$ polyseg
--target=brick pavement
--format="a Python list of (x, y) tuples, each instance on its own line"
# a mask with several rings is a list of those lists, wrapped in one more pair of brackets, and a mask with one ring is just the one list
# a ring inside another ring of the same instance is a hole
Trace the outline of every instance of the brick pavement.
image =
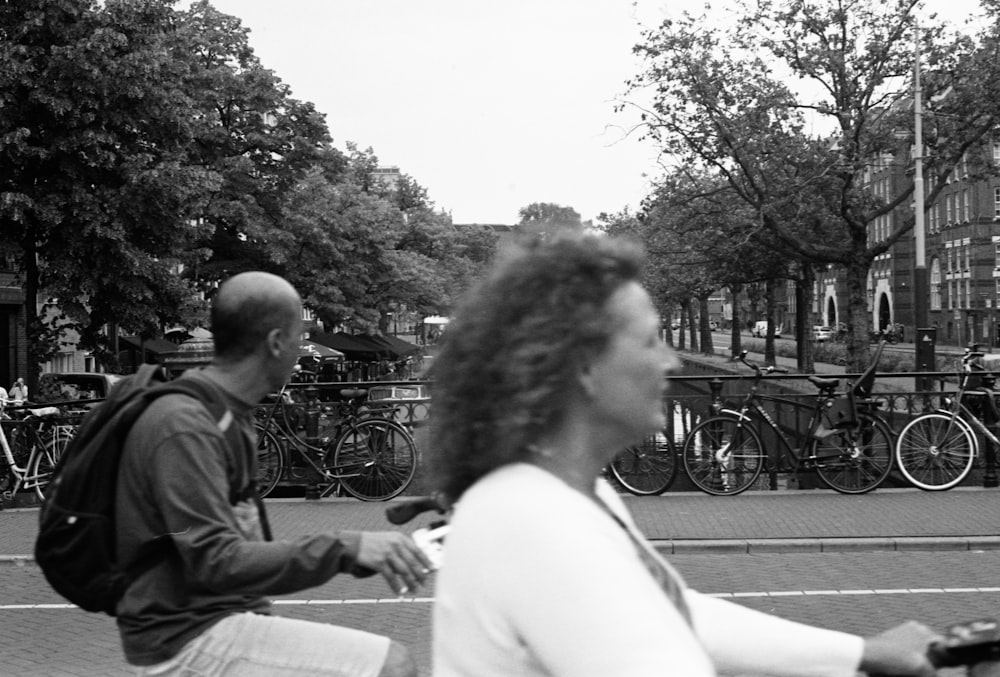
[[(866, 551), (917, 548), (951, 551), (950, 556), (971, 556), (970, 550), (1000, 549), (1000, 521), (996, 520), (1000, 489), (960, 488), (933, 494), (909, 489), (880, 490), (863, 496), (844, 496), (825, 490), (751, 492), (735, 497), (713, 497), (698, 493), (677, 492), (658, 497), (629, 497), (625, 499), (641, 528), (665, 551), (700, 559), (685, 570), (703, 573), (730, 560), (714, 553), (747, 551), (758, 554), (752, 569), (765, 580), (789, 569), (788, 561), (770, 560), (789, 550), (803, 552), (804, 556), (845, 557), (862, 556)], [(112, 618), (63, 607), (61, 599), (47, 587), (40, 572), (28, 559), (36, 527), (37, 509), (0, 510), (0, 553), (7, 564), (0, 564), (0, 646), (4, 646), (0, 675), (68, 675), (79, 677), (126, 675)], [(276, 612), (289, 616), (333, 622), (392, 636), (411, 648), (423, 675), (429, 674), (430, 619), (433, 585), (415, 600), (400, 602), (387, 596), (389, 591), (381, 579), (336, 578), (324, 586), (281, 598)], [(267, 501), (276, 534), (289, 538), (325, 528), (395, 529), (384, 520), (385, 503), (363, 503), (348, 499), (285, 499)], [(803, 584), (823, 588), (831, 574), (830, 562), (814, 567), (816, 579)], [(844, 566), (840, 578), (863, 568), (852, 559), (837, 559)], [(942, 562), (926, 560), (928, 571), (940, 571)], [(894, 566), (874, 569), (896, 577)], [(949, 610), (950, 617), (961, 617), (967, 610)], [(709, 580), (716, 584), (725, 579), (714, 573)], [(730, 565), (723, 565), (726, 575), (735, 574)], [(697, 587), (707, 589), (705, 581), (693, 580)], [(427, 520), (419, 518), (409, 529)]]

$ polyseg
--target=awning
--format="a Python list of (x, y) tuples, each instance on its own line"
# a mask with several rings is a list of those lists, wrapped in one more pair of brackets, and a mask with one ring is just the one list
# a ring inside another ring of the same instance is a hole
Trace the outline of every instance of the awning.
[(299, 348), (299, 358), (312, 358), (321, 362), (334, 361), (340, 361), (344, 360), (344, 354), (340, 351), (313, 341), (307, 340), (301, 340)]
[(156, 355), (167, 353), (175, 352), (179, 349), (178, 345), (172, 342), (161, 339), (147, 339), (143, 340), (139, 337), (135, 336), (120, 336), (118, 341), (128, 345), (120, 346), (124, 349), (140, 349)]
[(311, 341), (334, 349), (343, 353), (346, 359), (354, 361), (375, 361), (392, 358), (392, 354), (387, 346), (372, 341), (361, 335), (351, 335), (340, 332), (336, 333), (317, 334), (309, 336)]
[(420, 350), (420, 347), (389, 335), (373, 335), (367, 334), (361, 336), (375, 344), (382, 346), (391, 353), (391, 357), (400, 358), (412, 354)]
[(445, 317), (441, 316), (430, 316), (424, 318), (423, 323), (431, 325), (444, 325), (450, 323), (450, 318)]

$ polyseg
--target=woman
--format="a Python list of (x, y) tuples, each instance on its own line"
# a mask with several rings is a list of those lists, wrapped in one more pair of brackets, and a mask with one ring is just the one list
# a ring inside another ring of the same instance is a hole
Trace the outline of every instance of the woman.
[(933, 675), (924, 653), (935, 633), (914, 622), (869, 639), (792, 623), (686, 589), (680, 577), (640, 536), (623, 504), (600, 476), (616, 451), (665, 426), (662, 398), (668, 372), (678, 367), (678, 359), (659, 338), (660, 320), (639, 281), (641, 253), (635, 246), (605, 237), (580, 236), (527, 245), (496, 268), (466, 299), (453, 320), (435, 362), (433, 451), (444, 494), (457, 503), (437, 584), (434, 617), (434, 673), (437, 677), (508, 675), (661, 675), (708, 676), (720, 671), (781, 675), (854, 675), (857, 669), (894, 674)]

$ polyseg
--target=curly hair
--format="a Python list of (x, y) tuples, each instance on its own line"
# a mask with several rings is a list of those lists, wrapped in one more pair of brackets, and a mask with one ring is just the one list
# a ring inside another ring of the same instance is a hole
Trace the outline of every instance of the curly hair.
[(443, 337), (442, 344), (431, 371), (434, 406), (429, 454), (432, 470), (448, 500), (457, 500), (472, 483), (495, 468), (528, 458), (528, 447), (540, 434), (562, 418), (566, 395), (578, 386), (579, 368), (606, 347), (615, 327), (606, 302), (622, 285), (639, 279), (643, 260), (642, 248), (629, 241), (594, 235), (575, 235), (521, 244), (500, 260), (483, 281), (467, 293)]

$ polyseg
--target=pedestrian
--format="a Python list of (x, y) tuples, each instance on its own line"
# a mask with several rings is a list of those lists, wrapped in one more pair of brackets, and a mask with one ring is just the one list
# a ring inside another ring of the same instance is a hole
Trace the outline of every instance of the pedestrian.
[(29, 401), (28, 390), (23, 378), (18, 377), (9, 390), (8, 397), (16, 404), (21, 404)]
[[(245, 496), (257, 473), (252, 412), (264, 395), (279, 390), (293, 370), (303, 329), (301, 299), (293, 287), (279, 276), (250, 271), (231, 278), (219, 287), (210, 310), (215, 354), (210, 365), (180, 375), (207, 383), (228, 406), (228, 414), (216, 422), (201, 402), (186, 395), (165, 395), (153, 401), (127, 436), (116, 497), (117, 559), (135, 575), (117, 608), (117, 623), (126, 659), (142, 675), (323, 675), (380, 677), (416, 676), (416, 668), (406, 649), (389, 638), (349, 628), (273, 615), (269, 597), (320, 585), (340, 572), (362, 577), (380, 572), (398, 595), (414, 590), (424, 581), (431, 564), (408, 536), (397, 532), (329, 531), (290, 540), (264, 541), (259, 502)], [(221, 429), (229, 425), (243, 427), (245, 444), (231, 449)], [(169, 551), (148, 562), (149, 543), (168, 536)]]
[(9, 403), (9, 395), (7, 390), (0, 386), (0, 409), (1, 411), (5, 405)]
[(664, 428), (665, 375), (679, 365), (676, 355), (657, 337), (659, 322), (649, 295), (640, 284), (642, 251), (626, 242), (599, 236), (566, 237), (525, 245), (495, 267), (461, 303), (433, 365), (432, 475), (455, 507), (437, 581), (433, 619), (433, 657), (435, 677), (651, 675), (710, 676), (722, 672), (780, 675), (854, 675), (858, 669), (874, 673), (934, 675), (925, 650), (938, 635), (923, 625), (910, 622), (869, 639), (793, 622), (687, 589), (679, 573), (648, 544), (615, 491), (600, 477), (618, 450)]

